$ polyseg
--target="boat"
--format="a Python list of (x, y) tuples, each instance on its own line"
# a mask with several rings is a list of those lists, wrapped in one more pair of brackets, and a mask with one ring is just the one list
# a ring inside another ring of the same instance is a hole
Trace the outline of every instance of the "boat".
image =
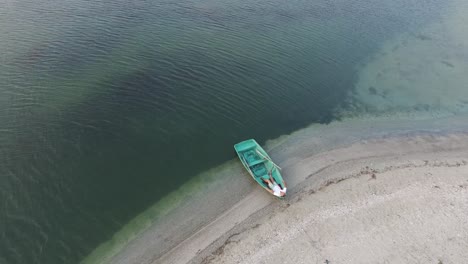
[[(240, 160), (248, 172), (259, 185), (270, 193), (277, 197), (282, 198), (286, 195), (286, 184), (280, 172), (281, 168), (271, 160), (271, 159), (264, 149), (253, 139), (249, 139), (241, 142), (234, 145), (234, 148)], [(281, 187), (281, 192), (280, 192), (276, 186)]]

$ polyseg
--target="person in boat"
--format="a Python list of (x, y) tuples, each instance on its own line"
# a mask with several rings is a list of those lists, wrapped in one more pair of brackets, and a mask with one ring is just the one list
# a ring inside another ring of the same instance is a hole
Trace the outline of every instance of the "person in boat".
[(276, 182), (273, 178), (271, 174), (271, 172), (269, 172), (269, 178), (267, 177), (263, 177), (262, 180), (268, 185), (269, 189), (268, 191), (274, 195), (278, 197), (284, 197), (286, 194), (286, 186), (283, 187), (277, 183)]

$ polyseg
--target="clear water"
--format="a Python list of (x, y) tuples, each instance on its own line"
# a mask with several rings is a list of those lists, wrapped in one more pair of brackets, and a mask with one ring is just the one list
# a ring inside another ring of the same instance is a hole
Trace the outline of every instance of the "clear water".
[[(340, 116), (338, 109), (361, 111), (365, 100), (356, 106), (349, 100), (362, 92), (354, 85), (364, 80), (357, 72), (386, 41), (402, 33), (413, 32), (440, 18), (450, 4), (424, 0), (368, 1), (364, 0), (304, 1), (253, 0), (241, 1), (142, 0), (132, 1), (39, 0), (35, 1), (8, 1), (0, 6), (0, 263), (74, 263), (80, 261), (137, 215), (200, 172), (234, 158), (232, 144), (247, 138), (255, 138), (260, 142), (286, 134), (312, 123), (326, 123)], [(371, 95), (381, 91), (375, 88), (369, 90)]]

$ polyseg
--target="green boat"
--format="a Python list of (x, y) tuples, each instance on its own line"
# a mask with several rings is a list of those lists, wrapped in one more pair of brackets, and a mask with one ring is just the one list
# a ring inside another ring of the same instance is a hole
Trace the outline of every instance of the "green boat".
[(234, 146), (239, 158), (246, 169), (256, 182), (266, 190), (276, 196), (281, 198), (286, 195), (286, 185), (280, 173), (281, 168), (273, 162), (269, 156), (261, 146), (253, 139), (249, 139), (236, 144)]

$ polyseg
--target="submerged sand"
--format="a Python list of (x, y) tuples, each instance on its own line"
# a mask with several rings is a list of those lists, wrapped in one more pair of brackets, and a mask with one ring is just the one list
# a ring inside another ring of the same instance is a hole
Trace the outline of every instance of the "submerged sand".
[(468, 2), (463, 0), (454, 0), (447, 3), (450, 7), (448, 12), (440, 19), (415, 32), (406, 32), (384, 43), (379, 51), (360, 69), (358, 79), (354, 92), (351, 96), (354, 105), (359, 108), (363, 108), (375, 112), (426, 110), (442, 113), (454, 113), (468, 110), (468, 18), (465, 14), (468, 10)]

